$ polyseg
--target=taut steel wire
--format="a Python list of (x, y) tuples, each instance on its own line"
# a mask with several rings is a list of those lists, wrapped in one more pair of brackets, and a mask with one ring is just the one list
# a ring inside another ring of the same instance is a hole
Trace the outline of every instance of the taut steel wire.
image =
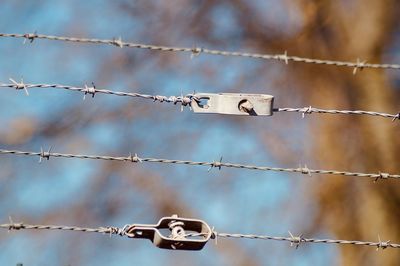
[[(191, 94), (176, 96), (172, 96), (152, 95), (129, 92), (114, 91), (107, 89), (99, 89), (93, 84), (90, 86), (79, 87), (67, 85), (55, 84), (34, 84), (24, 83), (23, 81), (17, 82), (12, 79), (10, 79), (12, 83), (0, 83), (0, 87), (7, 88), (13, 88), (17, 90), (24, 90), (27, 95), (29, 95), (28, 89), (34, 88), (45, 89), (57, 89), (66, 90), (84, 93), (84, 100), (87, 95), (94, 97), (95, 93), (138, 98), (150, 100), (154, 102), (164, 102), (176, 104), (181, 104), (181, 109), (185, 106), (190, 107), (193, 101), (198, 101), (195, 93)], [(317, 113), (326, 114), (362, 115), (375, 116), (379, 117), (389, 118), (393, 121), (400, 119), (400, 113), (394, 114), (390, 114), (381, 112), (357, 110), (342, 110), (314, 108), (310, 106), (309, 107), (297, 108), (274, 108), (272, 112), (296, 112), (301, 113), (304, 118), (305, 114)]]
[(94, 44), (102, 44), (111, 45), (122, 48), (125, 47), (170, 52), (177, 52), (190, 53), (192, 56), (201, 54), (201, 53), (213, 55), (235, 57), (243, 57), (256, 59), (273, 60), (281, 61), (287, 64), (290, 61), (302, 63), (322, 65), (328, 65), (340, 67), (348, 67), (353, 68), (353, 74), (357, 74), (357, 70), (361, 70), (365, 68), (382, 69), (393, 69), (400, 70), (400, 64), (374, 64), (359, 60), (359, 59), (355, 62), (343, 61), (327, 60), (294, 56), (288, 55), (286, 50), (283, 54), (265, 54), (244, 52), (219, 50), (196, 47), (188, 48), (190, 47), (183, 47), (165, 46), (127, 42), (123, 42), (121, 38), (107, 39), (85, 38), (58, 36), (48, 35), (33, 33), (22, 34), (10, 33), (0, 33), (0, 37), (11, 38), (23, 38), (25, 43), (28, 39), (31, 43), (36, 39), (43, 39), (57, 41), (81, 43)]
[[(378, 236), (379, 242), (353, 240), (327, 239), (306, 238), (301, 235), (297, 236), (292, 235), (289, 231), (289, 237), (263, 235), (228, 233), (219, 233), (213, 229), (212, 232), (213, 238), (242, 238), (254, 240), (269, 240), (290, 242), (291, 246), (298, 248), (302, 243), (327, 244), (349, 245), (364, 246), (372, 246), (377, 248), (375, 249), (400, 248), (400, 244), (394, 243), (390, 243), (390, 241), (381, 241)], [(15, 223), (10, 220), (10, 223), (0, 224), (0, 228), (10, 230), (57, 230), (74, 231), (88, 233), (98, 233), (110, 235), (116, 235), (132, 237), (134, 236), (128, 232), (132, 225), (128, 224), (121, 228), (112, 226), (93, 228), (58, 225), (38, 225), (19, 223)], [(186, 234), (183, 236), (188, 237), (199, 236), (202, 234)]]
[(8, 154), (28, 156), (38, 156), (40, 162), (44, 159), (48, 160), (52, 157), (71, 158), (84, 159), (103, 160), (127, 162), (146, 162), (153, 163), (176, 164), (181, 164), (193, 166), (208, 166), (210, 171), (213, 168), (221, 169), (222, 167), (243, 169), (265, 171), (287, 172), (292, 173), (299, 173), (309, 175), (313, 174), (332, 175), (363, 177), (375, 178), (375, 182), (380, 179), (400, 179), (400, 175), (396, 174), (381, 173), (365, 173), (330, 170), (321, 170), (309, 169), (308, 167), (290, 168), (283, 168), (264, 166), (259, 166), (222, 162), (222, 157), (219, 161), (207, 162), (200, 162), (185, 160), (178, 160), (154, 158), (144, 158), (140, 157), (136, 154), (134, 155), (130, 154), (129, 156), (121, 157), (94, 155), (68, 154), (51, 152), (49, 148), (48, 152), (41, 149), (41, 152), (36, 152), (0, 149), (0, 154)]

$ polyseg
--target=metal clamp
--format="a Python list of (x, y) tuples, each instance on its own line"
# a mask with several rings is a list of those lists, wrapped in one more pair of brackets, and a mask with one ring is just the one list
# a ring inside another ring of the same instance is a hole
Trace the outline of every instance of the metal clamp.
[(270, 95), (262, 94), (252, 94), (230, 93), (220, 93), (216, 94), (212, 93), (200, 93), (194, 95), (194, 101), (192, 101), (191, 106), (195, 113), (215, 113), (222, 114), (241, 115), (260, 116), (262, 115), (267, 116), (271, 116), (273, 113), (273, 101), (274, 97)]
[[(166, 249), (183, 250), (201, 250), (211, 237), (212, 235), (212, 231), (208, 225), (204, 221), (195, 219), (180, 218), (176, 215), (172, 215), (174, 216), (161, 218), (158, 223), (154, 225), (142, 224), (132, 224), (126, 231), (126, 235), (132, 238), (141, 238), (148, 239), (153, 242), (154, 245), (160, 248)], [(164, 235), (159, 231), (164, 229), (169, 229), (171, 233), (168, 237)]]

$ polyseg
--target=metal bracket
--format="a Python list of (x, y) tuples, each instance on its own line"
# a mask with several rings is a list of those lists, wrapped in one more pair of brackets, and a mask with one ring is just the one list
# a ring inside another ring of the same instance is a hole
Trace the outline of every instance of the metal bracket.
[(220, 93), (216, 94), (212, 93), (201, 93), (193, 95), (195, 100), (196, 101), (192, 101), (191, 106), (195, 113), (215, 113), (222, 114), (241, 115), (260, 116), (262, 115), (267, 116), (271, 116), (273, 113), (273, 101), (274, 97), (270, 95), (262, 94), (252, 94), (230, 93)]
[[(208, 225), (204, 221), (195, 219), (180, 218), (176, 215), (172, 215), (174, 216), (161, 218), (158, 223), (154, 225), (142, 224), (132, 224), (126, 231), (128, 237), (135, 238), (141, 238), (148, 239), (153, 242), (154, 245), (160, 248), (166, 249), (183, 250), (201, 250), (211, 237), (212, 235), (212, 231)], [(164, 229), (169, 229), (171, 233), (168, 237), (164, 235), (159, 231)]]

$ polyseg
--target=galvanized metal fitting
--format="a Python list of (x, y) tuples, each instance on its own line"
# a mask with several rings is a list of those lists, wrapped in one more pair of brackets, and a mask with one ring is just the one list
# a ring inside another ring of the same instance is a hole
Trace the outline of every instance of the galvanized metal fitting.
[[(163, 249), (184, 250), (201, 250), (211, 237), (212, 235), (212, 231), (208, 225), (208, 224), (201, 220), (184, 218), (180, 218), (176, 215), (172, 215), (174, 216), (161, 218), (158, 223), (154, 225), (142, 224), (134, 224), (126, 228), (126, 236), (133, 238), (140, 238), (149, 239), (156, 246)], [(165, 229), (169, 229), (171, 234), (167, 236), (162, 234), (160, 230), (164, 230)]]
[(191, 103), (191, 107), (195, 113), (213, 113), (222, 114), (239, 115), (262, 116), (271, 116), (273, 113), (273, 101), (274, 97), (270, 95), (260, 94), (225, 93), (220, 93), (216, 94), (212, 93), (200, 93), (194, 95), (194, 99)]

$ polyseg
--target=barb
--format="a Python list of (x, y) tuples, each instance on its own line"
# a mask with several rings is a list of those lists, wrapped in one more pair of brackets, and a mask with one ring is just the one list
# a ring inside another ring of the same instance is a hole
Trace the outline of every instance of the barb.
[(218, 168), (218, 170), (221, 170), (221, 168), (223, 165), (222, 161), (223, 157), (221, 156), (219, 161), (216, 161), (212, 162), (208, 170), (207, 170), (209, 173), (212, 169), (213, 168)]
[(302, 114), (302, 119), (307, 114), (317, 113), (324, 114), (336, 114), (357, 115), (365, 115), (383, 117), (392, 119), (392, 121), (394, 121), (399, 118), (399, 114), (391, 114), (372, 111), (354, 110), (355, 111), (349, 110), (337, 110), (313, 108), (314, 107), (308, 106), (310, 107), (296, 108), (276, 108), (272, 111), (277, 112), (297, 112)]
[(27, 84), (22, 82), (18, 83), (11, 79), (10, 80), (14, 83), (0, 83), (0, 87), (13, 88), (18, 89), (16, 90), (24, 89), (27, 95), (29, 95), (27, 89), (34, 88), (42, 88), (61, 89), (65, 90), (83, 92), (84, 94), (83, 99), (85, 100), (87, 94), (92, 95), (93, 99), (96, 93), (106, 94), (118, 96), (124, 96), (137, 98), (141, 98), (151, 100), (154, 102), (164, 102), (176, 104), (181, 104), (183, 109), (183, 106), (190, 106), (192, 101), (196, 100), (196, 98), (193, 94), (189, 94), (185, 96), (168, 96), (152, 95), (114, 91), (106, 89), (97, 89), (93, 82), (91, 88), (86, 85), (83, 87), (78, 87), (66, 85), (56, 84)]
[(353, 75), (356, 75), (358, 68), (361, 72), (362, 71), (366, 64), (366, 61), (360, 61), (359, 57), (357, 60), (357, 63), (353, 70)]
[[(372, 246), (377, 248), (377, 250), (391, 248), (400, 248), (400, 244), (392, 243), (389, 241), (381, 241), (380, 237), (378, 242), (351, 240), (320, 239), (310, 238), (304, 238), (302, 235), (298, 236), (294, 236), (289, 232), (290, 236), (286, 237), (264, 235), (228, 233), (219, 233), (213, 230), (212, 233), (214, 238), (220, 237), (229, 238), (242, 238), (256, 240), (265, 240), (284, 241), (288, 242), (297, 249), (301, 243), (328, 244), (350, 245), (365, 246)], [(126, 225), (122, 228), (116, 227), (104, 227), (92, 228), (72, 226), (56, 225), (38, 225), (19, 223), (15, 223), (10, 220), (10, 223), (0, 224), (0, 228), (10, 230), (56, 230), (73, 231), (87, 233), (97, 233), (113, 235), (125, 236), (133, 238), (134, 234), (129, 232), (133, 225)], [(190, 233), (179, 236), (183, 239), (187, 237), (194, 237), (203, 236), (203, 233), (196, 233), (192, 234)]]
[(201, 53), (220, 56), (243, 57), (257, 59), (282, 61), (286, 64), (290, 61), (302, 63), (322, 65), (328, 65), (340, 67), (348, 67), (353, 69), (353, 74), (357, 73), (358, 69), (372, 68), (375, 69), (400, 69), (400, 64), (373, 64), (358, 60), (355, 62), (344, 61), (326, 60), (287, 55), (287, 51), (283, 54), (266, 54), (232, 51), (217, 50), (213, 49), (165, 46), (153, 45), (139, 43), (123, 42), (121, 38), (115, 39), (78, 38), (74, 37), (57, 36), (38, 34), (36, 32), (32, 34), (14, 34), (0, 33), (0, 37), (11, 38), (22, 38), (31, 42), (35, 39), (44, 39), (58, 41), (93, 44), (101, 44), (110, 45), (121, 48), (125, 47), (170, 52), (180, 52), (189, 53), (192, 57)]
[(14, 86), (16, 90), (21, 90), (22, 88), (25, 92), (28, 97), (29, 95), (29, 91), (28, 93), (27, 87), (24, 83), (22, 78), (21, 77), (21, 82), (16, 82), (14, 79), (10, 78), (9, 80), (11, 81)]
[(50, 159), (52, 147), (49, 148), (48, 151), (45, 152), (41, 146), (40, 156), (39, 154), (40, 158), (39, 156), (39, 163), (41, 163), (43, 159), (49, 160)]
[[(206, 162), (201, 162), (185, 160), (178, 160), (155, 158), (142, 158), (136, 155), (134, 156), (131, 154), (125, 157), (120, 157), (96, 155), (66, 154), (61, 153), (45, 152), (46, 159), (52, 157), (71, 158), (84, 159), (103, 160), (127, 162), (146, 162), (153, 163), (176, 164), (181, 164), (193, 166), (207, 166), (212, 168), (215, 167), (219, 169), (223, 167), (253, 170), (266, 171), (286, 172), (293, 173), (300, 173), (306, 175), (316, 174), (327, 175), (356, 176), (354, 177), (368, 177), (376, 180), (381, 179), (400, 179), (400, 175), (396, 174), (380, 173), (365, 173), (330, 170), (323, 170), (309, 169), (308, 167), (290, 168), (283, 168), (264, 166), (259, 166), (222, 162), (222, 158), (220, 161)], [(39, 156), (43, 159), (43, 151), (37, 152), (10, 150), (0, 149), (0, 154), (10, 154), (28, 156)]]
[(289, 230), (288, 232), (290, 236), (291, 240), (290, 246), (294, 246), (297, 250), (298, 248), (303, 241), (304, 243), (303, 239), (303, 235), (302, 234), (298, 236), (294, 236)]
[(83, 101), (84, 100), (86, 99), (86, 95), (88, 94), (92, 95), (92, 98), (94, 98), (96, 92), (96, 88), (94, 84), (94, 82), (92, 82), (92, 87), (88, 87), (85, 83), (85, 89), (81, 91), (84, 91)]

